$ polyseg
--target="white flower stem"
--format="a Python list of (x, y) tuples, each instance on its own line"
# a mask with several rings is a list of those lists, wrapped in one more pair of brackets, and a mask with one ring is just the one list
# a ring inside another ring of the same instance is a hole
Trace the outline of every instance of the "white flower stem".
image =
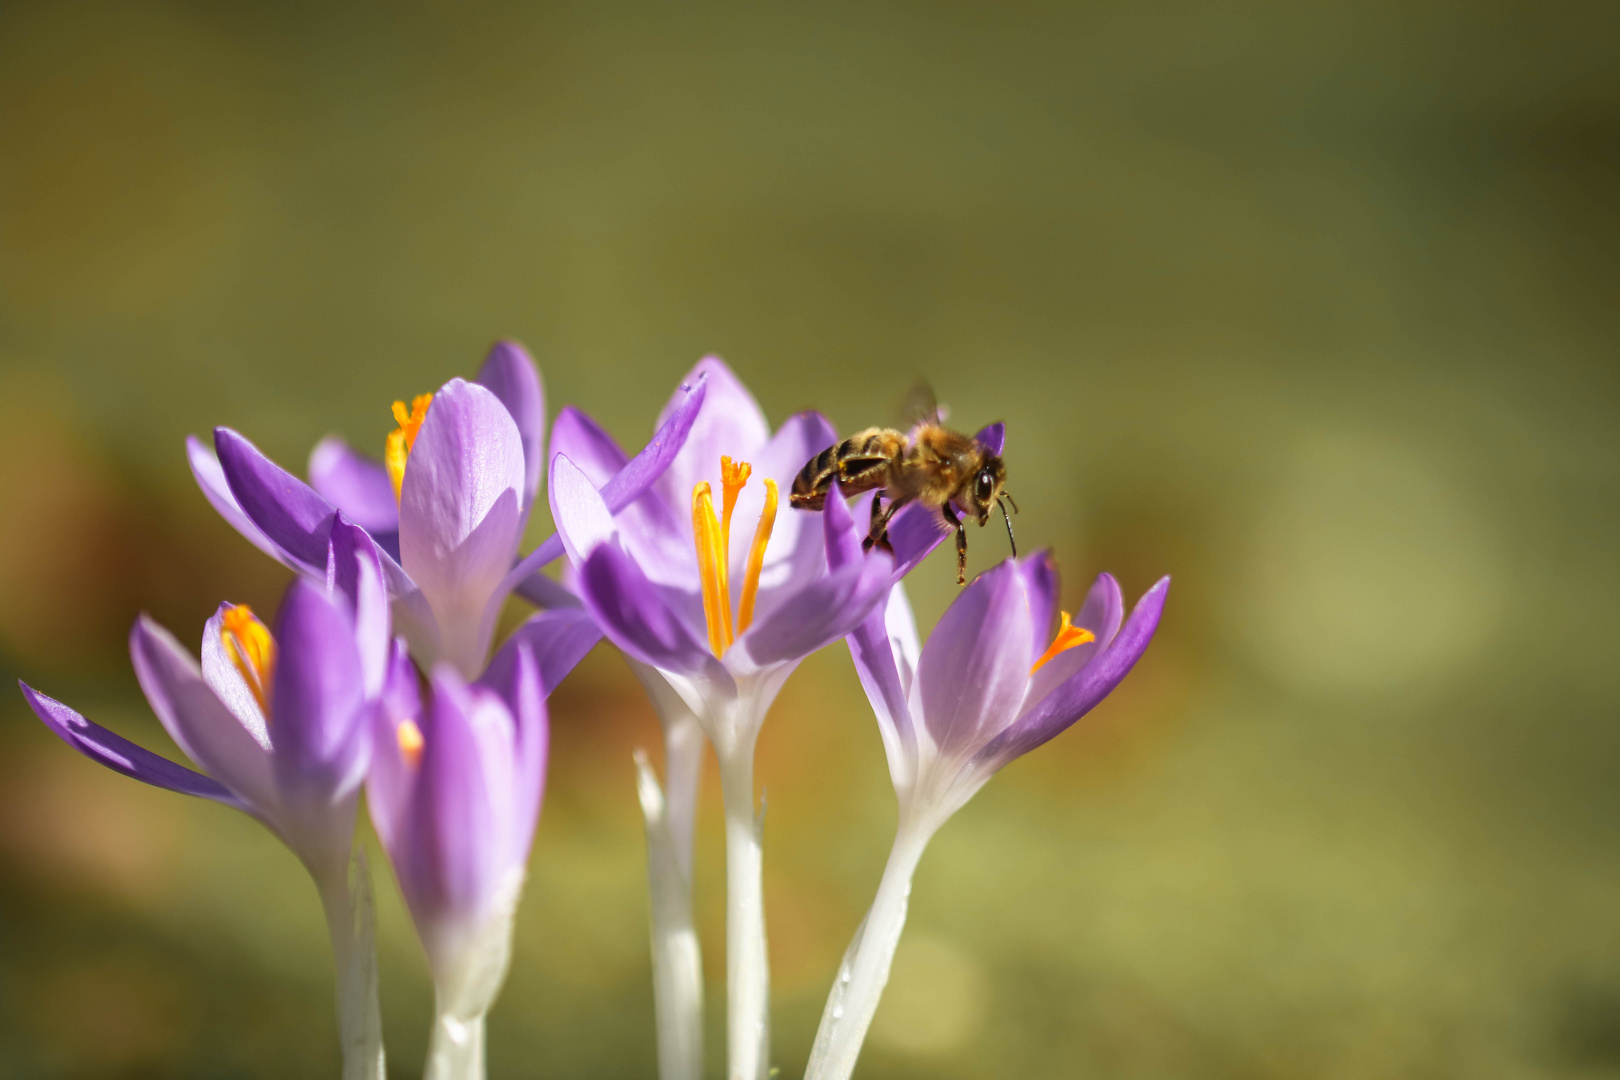
[(469, 1019), (459, 1017), (441, 1000), (437, 1000), (429, 1050), (423, 1080), (485, 1080), (485, 1017), (481, 1014)]
[(363, 847), (357, 845), (349, 875), (336, 872), (316, 878), (335, 958), (338, 1019), (343, 1062), (343, 1080), (385, 1080), (386, 1073), (378, 997), (374, 923), (369, 870)]
[[(660, 1080), (703, 1080), (703, 978), (700, 949), (692, 918), (690, 879), (681, 866), (676, 841), (671, 837), (671, 812), (644, 753), (636, 751), (638, 790), (644, 815), (648, 853), (651, 942)], [(673, 769), (673, 759), (666, 754), (666, 768)]]
[(756, 817), (753, 784), (753, 741), (750, 737), (719, 756), (727, 841), (728, 1080), (761, 1080), (766, 1076), (769, 1056), (769, 979), (763, 901), (760, 823)]
[(872, 905), (846, 953), (826, 1005), (805, 1076), (807, 1080), (849, 1080), (885, 986), (907, 914), (909, 896), (914, 872), (934, 829), (902, 820)]

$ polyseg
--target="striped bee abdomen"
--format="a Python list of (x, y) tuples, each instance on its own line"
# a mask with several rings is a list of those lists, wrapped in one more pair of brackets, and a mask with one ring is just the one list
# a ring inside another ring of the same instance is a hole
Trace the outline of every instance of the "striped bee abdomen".
[(827, 494), (836, 480), (845, 497), (886, 485), (891, 463), (904, 448), (905, 434), (891, 429), (872, 428), (859, 433), (839, 444), (826, 449), (805, 465), (795, 479), (790, 496), (790, 506), (817, 512), (824, 508)]

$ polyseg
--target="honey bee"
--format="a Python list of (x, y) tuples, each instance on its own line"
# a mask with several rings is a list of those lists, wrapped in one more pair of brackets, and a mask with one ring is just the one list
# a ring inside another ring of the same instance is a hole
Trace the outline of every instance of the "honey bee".
[(919, 417), (909, 431), (878, 427), (868, 428), (821, 452), (800, 470), (791, 489), (790, 506), (806, 510), (820, 511), (835, 480), (846, 497), (879, 488), (871, 504), (871, 525), (862, 547), (869, 551), (874, 545), (892, 551), (886, 531), (897, 510), (916, 502), (939, 511), (944, 525), (955, 532), (959, 585), (965, 583), (967, 541), (963, 514), (984, 527), (994, 506), (1001, 508), (1014, 556), (1017, 550), (1007, 506), (1017, 513), (1017, 504), (1004, 489), (1006, 471), (1001, 457), (974, 438), (945, 427), (939, 410), (925, 386), (913, 391), (912, 415)]

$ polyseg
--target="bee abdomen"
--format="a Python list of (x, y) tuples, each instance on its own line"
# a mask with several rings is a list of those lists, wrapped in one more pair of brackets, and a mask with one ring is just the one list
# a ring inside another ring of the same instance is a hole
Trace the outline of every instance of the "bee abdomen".
[(882, 429), (868, 429), (820, 453), (802, 469), (795, 479), (790, 498), (790, 506), (819, 512), (824, 506), (827, 494), (836, 480), (845, 496), (861, 493), (886, 484), (891, 461), (904, 445), (904, 433)]

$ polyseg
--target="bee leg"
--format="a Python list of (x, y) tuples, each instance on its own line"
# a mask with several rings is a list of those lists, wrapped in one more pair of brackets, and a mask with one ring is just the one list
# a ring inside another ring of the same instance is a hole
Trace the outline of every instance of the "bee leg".
[(868, 553), (872, 550), (873, 546), (881, 541), (886, 549), (893, 550), (887, 545), (886, 529), (887, 519), (882, 512), (882, 500), (883, 492), (880, 488), (874, 495), (871, 505), (869, 535), (863, 540), (862, 547), (863, 553)]
[(948, 524), (954, 528), (958, 567), (958, 586), (965, 584), (965, 576), (967, 552), (967, 540), (964, 523), (956, 513), (952, 505), (948, 502), (941, 508), (943, 516)]

